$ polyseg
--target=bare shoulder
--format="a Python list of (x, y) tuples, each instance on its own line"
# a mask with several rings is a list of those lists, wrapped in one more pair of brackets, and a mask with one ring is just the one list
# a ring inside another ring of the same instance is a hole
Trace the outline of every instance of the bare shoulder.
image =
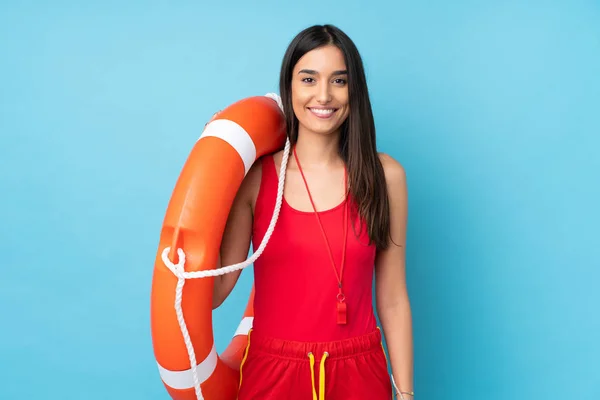
[[(388, 254), (394, 258), (393, 254), (398, 254), (399, 249), (404, 248), (406, 237), (406, 230), (408, 207), (408, 194), (405, 169), (399, 162), (392, 157), (386, 154), (379, 154), (385, 176), (389, 202), (390, 224), (390, 230), (391, 242), (395, 246), (391, 246), (389, 251), (384, 251), (384, 254)], [(382, 260), (390, 259), (383, 256)], [(384, 265), (390, 263), (383, 261)], [(396, 264), (392, 262), (391, 265)]]
[(390, 189), (394, 189), (403, 188), (406, 183), (406, 173), (404, 168), (402, 164), (395, 159), (389, 155), (385, 153), (379, 153), (379, 158), (382, 164), (387, 184)]

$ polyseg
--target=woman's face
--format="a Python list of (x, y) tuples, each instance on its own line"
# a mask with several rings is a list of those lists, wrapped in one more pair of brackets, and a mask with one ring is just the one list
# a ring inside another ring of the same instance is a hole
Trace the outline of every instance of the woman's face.
[(300, 131), (305, 130), (319, 134), (331, 134), (337, 132), (349, 114), (348, 76), (343, 54), (340, 49), (333, 45), (328, 45), (313, 50), (305, 54), (294, 67), (291, 86), (293, 111), (298, 119)]

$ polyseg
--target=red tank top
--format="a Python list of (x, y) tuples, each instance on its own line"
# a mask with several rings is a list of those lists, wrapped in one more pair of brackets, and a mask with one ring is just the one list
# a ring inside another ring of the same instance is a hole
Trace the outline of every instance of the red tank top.
[[(339, 325), (336, 319), (336, 297), (338, 293), (338, 284), (318, 222), (313, 211), (307, 212), (295, 210), (284, 199), (275, 229), (263, 253), (254, 264), (255, 292), (253, 329), (265, 335), (287, 340), (320, 342), (339, 340), (372, 332), (376, 327), (373, 305), (372, 287), (376, 250), (374, 245), (370, 245), (364, 222), (360, 225), (356, 209), (350, 197), (345, 265), (343, 275), (343, 285), (347, 308), (347, 324)], [(252, 244), (254, 249), (258, 248), (267, 230), (272, 217), (276, 200), (278, 180), (277, 171), (273, 158), (270, 154), (262, 158), (262, 178), (255, 208)], [(343, 241), (344, 202), (331, 209), (318, 212), (327, 235), (338, 271), (342, 259)]]

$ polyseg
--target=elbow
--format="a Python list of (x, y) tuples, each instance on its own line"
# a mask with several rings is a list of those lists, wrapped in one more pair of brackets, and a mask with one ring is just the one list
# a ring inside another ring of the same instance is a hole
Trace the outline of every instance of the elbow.
[(221, 276), (216, 276), (214, 282), (212, 301), (212, 310), (216, 309), (224, 302), (225, 298), (222, 293), (221, 288)]
[(213, 296), (212, 305), (212, 310), (214, 310), (218, 308), (223, 302), (222, 300)]
[(385, 301), (378, 301), (376, 307), (378, 315), (383, 317), (391, 315), (410, 314), (411, 310), (411, 306), (408, 297), (404, 296), (399, 296), (399, 297)]

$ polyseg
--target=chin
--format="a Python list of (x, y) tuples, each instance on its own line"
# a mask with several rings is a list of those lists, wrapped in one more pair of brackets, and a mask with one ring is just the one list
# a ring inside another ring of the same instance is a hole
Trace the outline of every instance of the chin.
[(315, 127), (314, 129), (310, 129), (314, 132), (321, 135), (332, 135), (338, 132), (340, 128), (341, 127), (337, 126), (335, 127), (325, 127), (327, 128), (321, 127)]
[(341, 124), (323, 123), (320, 124), (318, 123), (302, 121), (299, 121), (300, 125), (307, 131), (317, 134), (322, 135), (330, 135), (336, 133), (340, 128)]

